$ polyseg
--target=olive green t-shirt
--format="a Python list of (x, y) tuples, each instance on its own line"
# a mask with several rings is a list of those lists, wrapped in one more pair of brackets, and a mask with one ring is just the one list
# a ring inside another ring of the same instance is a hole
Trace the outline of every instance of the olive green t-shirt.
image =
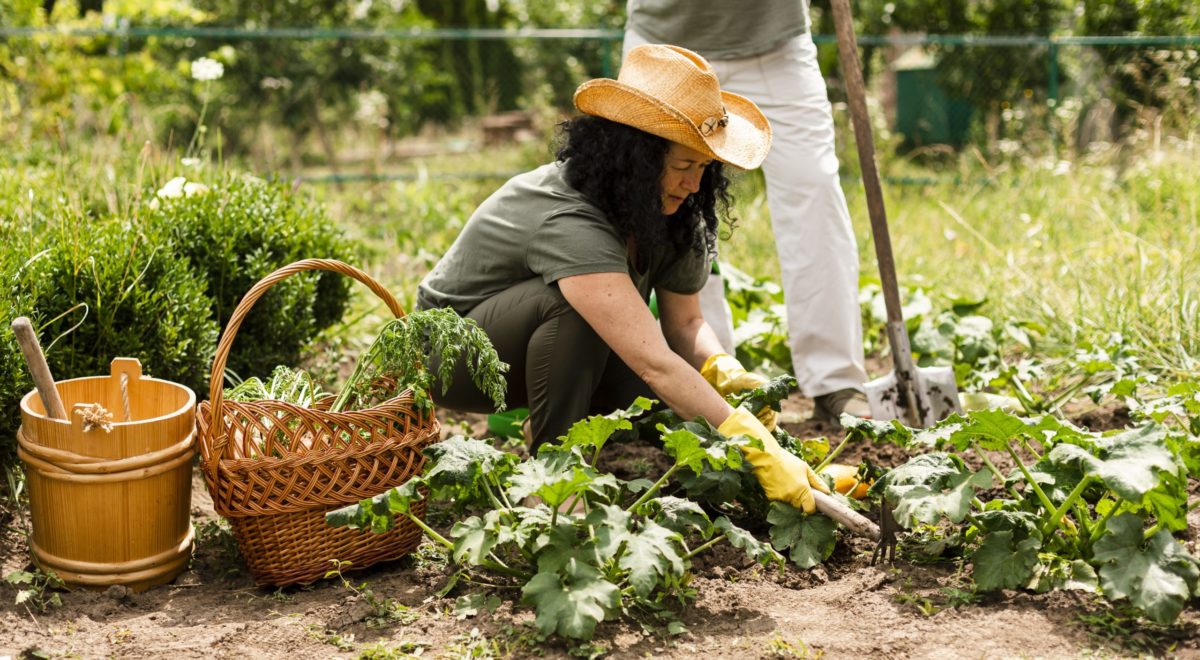
[(608, 272), (628, 272), (644, 301), (655, 288), (686, 294), (698, 292), (705, 283), (710, 269), (708, 257), (689, 248), (677, 251), (667, 247), (655, 255), (645, 272), (637, 273), (629, 263), (625, 242), (597, 207), (564, 180), (563, 164), (555, 162), (512, 178), (478, 207), (446, 254), (418, 286), (417, 305), (423, 309), (449, 307), (464, 315), (480, 302), (525, 280), (539, 276), (547, 285), (568, 276)]
[(747, 2), (732, 0), (627, 0), (627, 27), (653, 43), (678, 45), (694, 51), (711, 60), (729, 60), (757, 56), (779, 48), (788, 40), (808, 30), (808, 16), (804, 3), (808, 0), (754, 0)]

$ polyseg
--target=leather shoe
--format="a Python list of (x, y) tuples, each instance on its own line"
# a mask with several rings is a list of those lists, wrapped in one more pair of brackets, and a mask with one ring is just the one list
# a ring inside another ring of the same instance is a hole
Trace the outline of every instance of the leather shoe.
[(847, 388), (814, 397), (814, 408), (813, 419), (820, 422), (829, 423), (840, 427), (839, 417), (843, 413), (862, 418), (871, 418), (870, 408), (864, 393), (854, 388)]

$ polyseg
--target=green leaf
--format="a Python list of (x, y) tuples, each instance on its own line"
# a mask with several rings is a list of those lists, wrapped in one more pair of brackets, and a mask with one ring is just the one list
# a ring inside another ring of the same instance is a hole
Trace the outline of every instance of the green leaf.
[(774, 563), (782, 565), (784, 558), (768, 543), (761, 542), (746, 530), (734, 524), (724, 515), (713, 521), (714, 527), (721, 531), (725, 537), (733, 546), (746, 552), (747, 556), (763, 565)]
[(473, 593), (456, 598), (454, 609), (455, 616), (459, 619), (463, 619), (475, 616), (482, 610), (493, 612), (500, 606), (501, 600), (496, 596), (483, 593)]
[(974, 519), (979, 522), (981, 529), (989, 533), (1004, 531), (1012, 533), (1012, 538), (1019, 541), (1039, 534), (1039, 517), (1032, 513), (1024, 511), (1014, 511), (999, 509), (994, 509), (977, 513)]
[(536, 458), (527, 460), (518, 465), (509, 481), (508, 496), (511, 501), (519, 501), (530, 495), (537, 494), (551, 509), (556, 509), (571, 497), (583, 493), (592, 480), (592, 475), (583, 468), (582, 460), (578, 455), (577, 450), (540, 452)]
[(619, 589), (611, 583), (601, 578), (595, 573), (581, 572), (573, 576), (563, 577), (554, 572), (539, 572), (522, 588), (523, 600), (536, 606), (536, 624), (540, 632), (547, 635), (556, 634), (577, 639), (591, 639), (596, 623), (604, 620), (607, 612), (617, 608), (619, 601)]
[(1038, 560), (1038, 550), (1041, 544), (1040, 536), (1026, 538), (1014, 544), (1013, 531), (997, 531), (987, 535), (980, 547), (972, 554), (973, 574), (978, 588), (983, 591), (991, 591), (1004, 588), (1019, 588), (1028, 584)]
[(682, 575), (685, 569), (682, 558), (677, 549), (681, 539), (678, 534), (647, 519), (640, 531), (628, 537), (624, 553), (619, 562), (620, 567), (629, 571), (629, 580), (636, 593), (643, 597), (648, 596), (659, 583), (660, 576), (675, 575)]
[(1145, 506), (1173, 530), (1186, 528), (1185, 508), (1187, 503), (1185, 471), (1168, 444), (1166, 430), (1155, 425), (1149, 425), (1110, 436), (1097, 438), (1095, 443), (1097, 455), (1078, 445), (1066, 443), (1056, 445), (1046, 457), (1050, 462), (1074, 467), (1086, 474), (1098, 476), (1106, 487), (1127, 501)]
[(854, 437), (867, 438), (877, 443), (882, 442), (889, 442), (901, 446), (907, 446), (912, 438), (912, 430), (905, 426), (897, 420), (883, 421), (877, 421), (870, 419), (847, 416), (840, 420), (844, 429)]
[(508, 478), (518, 461), (514, 454), (499, 451), (483, 441), (455, 436), (427, 448), (424, 453), (430, 458), (424, 480), (430, 488), (432, 499), (453, 503), (453, 510), (461, 512), (469, 507), (494, 507), (492, 499), (497, 488)]
[(687, 499), (671, 496), (662, 496), (651, 500), (647, 503), (650, 514), (660, 524), (667, 528), (680, 534), (686, 534), (692, 529), (697, 530), (705, 534), (712, 524), (708, 516), (697, 503)]
[(601, 556), (596, 542), (581, 536), (581, 530), (576, 524), (577, 520), (566, 519), (560, 515), (556, 524), (548, 529), (545, 526), (535, 540), (533, 548), (537, 556), (538, 572), (565, 572), (569, 574), (593, 572), (599, 574), (599, 568), (610, 556)]
[(630, 527), (632, 523), (632, 516), (621, 507), (609, 505), (600, 505), (592, 508), (585, 519), (585, 523), (595, 530), (596, 544), (596, 551), (601, 558), (610, 559), (616, 556), (622, 545), (631, 538)]
[(781, 411), (781, 401), (789, 397), (791, 389), (797, 384), (796, 379), (788, 373), (771, 379), (760, 387), (752, 389), (729, 398), (731, 405), (743, 407), (754, 413), (768, 407), (776, 411)]
[(982, 448), (995, 451), (1005, 451), (1009, 442), (1029, 433), (1031, 426), (1018, 416), (1001, 410), (983, 410), (970, 413), (967, 417), (967, 422), (951, 435), (949, 442), (960, 451), (970, 446), (972, 441), (977, 441)]
[(561, 444), (561, 449), (569, 449), (577, 446), (599, 451), (616, 430), (632, 429), (631, 418), (642, 414), (650, 409), (654, 402), (644, 397), (638, 397), (627, 409), (614, 411), (612, 414), (592, 416), (577, 422), (569, 429), (566, 438)]
[[(1083, 472), (1073, 465), (1051, 461), (1048, 454), (1033, 465), (1029, 466), (1029, 471), (1032, 478), (1041, 488), (1050, 500), (1057, 505), (1061, 504), (1084, 477)], [(1024, 480), (1024, 476), (1018, 469), (1014, 469), (1005, 482), (1008, 487)]]
[(472, 516), (467, 519), (456, 523), (451, 530), (451, 536), (455, 539), (452, 557), (455, 562), (462, 563), (467, 562), (473, 565), (479, 565), (485, 561), (488, 554), (498, 541), (497, 535), (479, 516)]
[(354, 505), (349, 505), (326, 513), (326, 523), (333, 527), (348, 527), (354, 529), (367, 529), (379, 534), (391, 529), (395, 523), (394, 513), (409, 515), (412, 503), (424, 499), (419, 489), (424, 479), (414, 476), (403, 484), (369, 499), (365, 499)]
[(767, 519), (771, 526), (769, 534), (773, 545), (781, 551), (790, 548), (789, 557), (799, 568), (810, 568), (819, 564), (830, 557), (836, 544), (836, 522), (823, 515), (806, 515), (802, 511), (782, 502), (772, 502)]
[(1041, 593), (1057, 590), (1076, 590), (1092, 592), (1098, 591), (1099, 579), (1093, 567), (1082, 559), (1068, 560), (1052, 553), (1039, 553), (1038, 562), (1034, 569), (1033, 574), (1026, 588)]
[(670, 456), (675, 459), (676, 465), (690, 467), (695, 474), (700, 474), (707, 458), (706, 450), (701, 446), (700, 438), (693, 432), (685, 428), (681, 428), (669, 431), (664, 428), (660, 428), (663, 432), (663, 440), (665, 449)]
[(986, 469), (976, 473), (971, 472), (957, 455), (936, 452), (918, 456), (889, 472), (881, 478), (879, 487), (888, 501), (895, 504), (894, 513), (898, 522), (910, 529), (914, 523), (936, 524), (943, 516), (955, 523), (961, 522), (969, 511), (977, 490), (992, 486), (992, 476)]
[(1107, 525), (1107, 533), (1096, 542), (1093, 549), (1093, 563), (1099, 566), (1102, 589), (1110, 600), (1127, 599), (1155, 622), (1166, 625), (1175, 620), (1200, 581), (1200, 560), (1194, 557), (1165, 530), (1160, 530), (1148, 540), (1144, 539), (1142, 518), (1134, 514), (1124, 513), (1112, 518)]
[(6, 581), (11, 584), (27, 584), (32, 583), (34, 576), (32, 573), (22, 570), (18, 570), (8, 573), (5, 577)]

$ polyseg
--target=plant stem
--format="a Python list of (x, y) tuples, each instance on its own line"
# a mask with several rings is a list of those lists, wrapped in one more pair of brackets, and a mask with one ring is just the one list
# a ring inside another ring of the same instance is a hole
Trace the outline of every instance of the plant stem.
[(1090, 545), (1096, 542), (1103, 534), (1106, 529), (1106, 523), (1115, 513), (1119, 507), (1120, 502), (1120, 498), (1115, 498), (1112, 507), (1104, 514), (1093, 528), (1088, 540)]
[(972, 441), (971, 445), (974, 450), (988, 469), (999, 482), (1004, 485), (1008, 493), (1015, 499), (1024, 501), (1024, 497), (1010, 485), (1006, 484), (1007, 479), (990, 460), (986, 453), (980, 446), (977, 441)]
[(404, 514), (428, 536), (433, 540), (448, 549), (453, 550), (454, 544), (445, 538), (426, 524), (425, 522), (418, 517), (411, 514), (406, 511)]
[(1067, 497), (1060, 507), (1052, 512), (1050, 517), (1042, 529), (1042, 534), (1043, 538), (1047, 537), (1056, 530), (1066, 513), (1081, 497), (1084, 491), (1096, 478), (1091, 475), (1087, 475), (1076, 486)]
[(374, 359), (374, 355), (375, 343), (365, 353), (360, 356), (351, 375), (346, 380), (341, 390), (329, 408), (329, 412), (340, 412), (348, 402), (355, 386), (359, 381), (363, 379), (369, 365)]
[(1037, 406), (1032, 397), (1018, 377), (1013, 373), (1010, 381), (1014, 393), (1027, 414), (1033, 414)]
[(492, 484), (496, 489), (496, 491), (505, 508), (512, 509), (513, 507), (512, 503), (507, 497), (505, 490), (502, 487), (494, 473), (488, 473), (488, 477)]
[(1020, 441), (1023, 448), (1034, 456), (1034, 458), (1038, 461), (1042, 460), (1042, 454), (1035, 450), (1030, 443), (1028, 438), (1022, 437)]
[(1082, 506), (1082, 500), (1074, 502), (1074, 511), (1077, 523), (1080, 529), (1080, 538), (1090, 538), (1091, 534), (1093, 521), (1088, 512), (1086, 506)]
[(662, 486), (666, 484), (672, 475), (680, 468), (682, 464), (677, 463), (670, 468), (649, 488), (631, 505), (624, 511), (631, 513), (651, 498)]
[(1143, 540), (1149, 540), (1158, 532), (1162, 522), (1157, 522), (1146, 530), (1143, 535)]
[(852, 434), (847, 433), (840, 443), (814, 468), (814, 472), (819, 472), (833, 462), (842, 451), (847, 444)]
[(1009, 443), (1005, 443), (1005, 448), (1010, 456), (1024, 476), (1029, 487), (1033, 490), (1041, 504), (1047, 511), (1054, 511), (1055, 508), (1053, 504), (1033, 478), (1027, 467), (1021, 460), (1019, 456)]
[(687, 553), (684, 557), (685, 560), (693, 557), (713, 546), (726, 538), (723, 534), (721, 534), (706, 542)]

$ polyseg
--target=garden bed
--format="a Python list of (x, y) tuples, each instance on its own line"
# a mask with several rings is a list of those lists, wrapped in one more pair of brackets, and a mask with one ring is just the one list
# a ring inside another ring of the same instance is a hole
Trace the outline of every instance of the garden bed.
[[(975, 599), (963, 587), (957, 562), (914, 563), (904, 555), (893, 565), (870, 566), (872, 543), (843, 536), (830, 560), (812, 570), (764, 568), (725, 543), (696, 561), (692, 585), (698, 596), (680, 616), (686, 631), (672, 636), (625, 619), (601, 623), (590, 643), (541, 638), (533, 624), (533, 611), (518, 604), (515, 594), (491, 591), (472, 616), (455, 601), (466, 589), (440, 594), (451, 571), (431, 543), (405, 559), (306, 586), (275, 590), (257, 588), (237, 558), (232, 538), (218, 520), (197, 472), (193, 493), (193, 516), (199, 539), (191, 568), (171, 584), (136, 595), (117, 587), (105, 592), (60, 592), (61, 605), (39, 613), (35, 599), (16, 606), (11, 587), (0, 604), (0, 655), (162, 657), (405, 657), (406, 653), (434, 657), (550, 656), (609, 654), (618, 657), (815, 657), (820, 656), (963, 657), (1117, 655), (1148, 653), (1200, 657), (1200, 614), (1188, 608), (1170, 628), (1139, 622), (1095, 596), (1063, 591), (1041, 594), (1007, 590)], [(0, 566), (5, 574), (26, 567), (26, 519), (9, 526), (0, 544)], [(795, 395), (785, 402), (785, 423), (795, 436), (831, 434), (831, 429), (804, 420), (810, 402)], [(655, 447), (636, 443), (612, 447), (614, 471), (655, 459)], [(862, 442), (848, 450), (848, 460), (867, 456), (883, 465), (901, 462), (897, 447)], [(1200, 533), (1200, 513), (1193, 510), (1186, 539), (1193, 548)], [(442, 531), (453, 522), (435, 511), (428, 520)], [(1120, 411), (1110, 411), (1100, 419), (1120, 420)], [(481, 418), (465, 418), (473, 428), (485, 424)]]

